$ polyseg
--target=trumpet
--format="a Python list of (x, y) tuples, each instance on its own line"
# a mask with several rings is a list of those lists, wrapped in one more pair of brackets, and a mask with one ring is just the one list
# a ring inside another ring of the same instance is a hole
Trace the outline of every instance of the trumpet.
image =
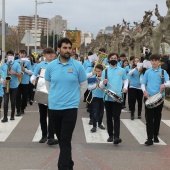
[[(93, 95), (95, 95), (95, 94), (97, 90), (98, 89), (102, 90), (99, 86), (98, 82), (95, 81), (94, 83), (97, 83), (96, 89), (95, 89), (94, 93), (91, 98), (92, 99), (89, 99), (90, 95), (92, 91), (93, 90), (90, 90), (86, 98), (86, 102), (89, 104), (91, 104), (91, 103), (93, 99)], [(97, 81), (99, 77), (100, 76), (97, 76)]]

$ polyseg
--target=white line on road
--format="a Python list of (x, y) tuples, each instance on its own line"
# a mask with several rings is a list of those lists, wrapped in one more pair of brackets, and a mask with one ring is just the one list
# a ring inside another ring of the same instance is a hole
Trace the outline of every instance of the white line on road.
[(37, 130), (32, 141), (33, 142), (38, 142), (42, 137), (42, 133), (40, 125), (39, 125)]
[[(123, 122), (126, 127), (131, 133), (140, 144), (144, 144), (147, 138), (146, 130), (146, 126), (141, 120), (137, 119), (133, 120), (133, 121), (129, 119), (121, 119), (122, 123)], [(162, 145), (166, 145), (166, 143), (159, 138), (160, 143), (159, 141), (159, 143), (155, 143), (153, 144)]]
[(160, 120), (167, 125), (169, 128), (170, 126), (170, 120)]
[(8, 117), (8, 122), (4, 123), (1, 123), (0, 126), (0, 142), (4, 142), (12, 132), (17, 125), (20, 121), (22, 118), (23, 117), (15, 117), (15, 120), (12, 120), (11, 122), (10, 117)]
[[(108, 135), (107, 130), (102, 130), (98, 128), (97, 127), (97, 132), (93, 133), (91, 133), (91, 131), (89, 130), (91, 130), (93, 126), (91, 125), (89, 125), (89, 118), (82, 118), (83, 125), (86, 139), (87, 144), (88, 143), (108, 143), (107, 140), (108, 139)], [(114, 143), (110, 142), (108, 142), (112, 144)]]

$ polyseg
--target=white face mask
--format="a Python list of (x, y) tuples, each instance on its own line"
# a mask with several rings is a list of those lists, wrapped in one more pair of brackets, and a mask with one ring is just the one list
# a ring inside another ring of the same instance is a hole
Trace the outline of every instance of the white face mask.
[(8, 56), (8, 63), (9, 61), (12, 62), (14, 61), (14, 56)]

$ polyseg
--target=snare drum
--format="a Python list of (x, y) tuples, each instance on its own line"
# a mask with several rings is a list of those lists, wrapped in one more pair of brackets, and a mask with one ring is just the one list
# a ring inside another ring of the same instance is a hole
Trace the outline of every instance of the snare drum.
[(114, 100), (119, 103), (122, 103), (123, 101), (123, 99), (118, 95), (114, 92), (108, 89), (104, 91), (106, 92), (105, 93), (109, 96)]
[(48, 92), (46, 88), (44, 76), (45, 74), (45, 70), (47, 69), (43, 68), (40, 68), (39, 75), (38, 74), (37, 79), (35, 94), (34, 98), (35, 102), (43, 104), (48, 105)]
[(146, 107), (150, 109), (154, 108), (158, 106), (163, 103), (164, 100), (162, 95), (160, 92), (148, 98), (145, 103)]

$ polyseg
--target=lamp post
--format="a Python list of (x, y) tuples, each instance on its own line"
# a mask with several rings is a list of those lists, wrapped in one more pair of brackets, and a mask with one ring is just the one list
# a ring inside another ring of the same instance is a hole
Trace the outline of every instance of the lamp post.
[(50, 1), (46, 2), (37, 2), (37, 0), (35, 0), (35, 53), (37, 50), (37, 5), (48, 3), (54, 3)]
[(5, 0), (2, 0), (2, 62), (4, 62), (5, 58)]

